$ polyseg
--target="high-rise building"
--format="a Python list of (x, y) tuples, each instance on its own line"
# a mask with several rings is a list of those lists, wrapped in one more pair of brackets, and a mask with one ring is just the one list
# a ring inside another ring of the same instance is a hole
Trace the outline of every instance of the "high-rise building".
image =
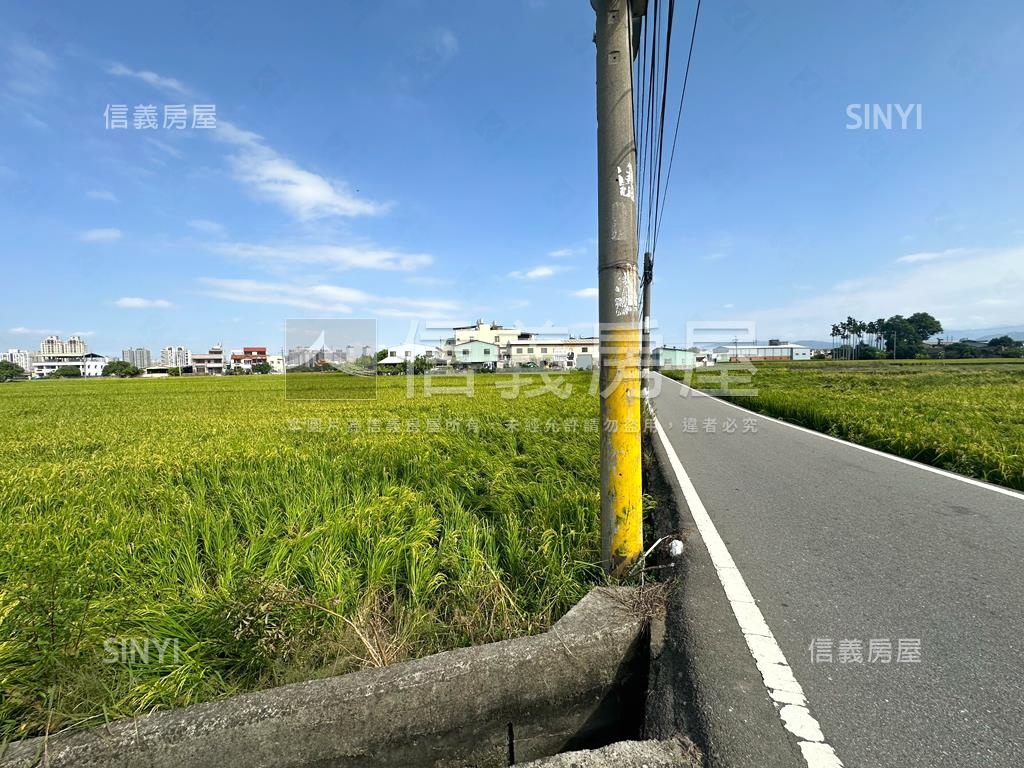
[(28, 373), (31, 373), (35, 355), (37, 354), (27, 350), (10, 348), (6, 353), (0, 354), (0, 360), (4, 360), (19, 366)]
[(140, 369), (144, 369), (151, 364), (152, 358), (150, 350), (146, 348), (139, 347), (135, 348), (129, 348), (122, 350), (121, 359)]
[(52, 335), (45, 338), (40, 345), (40, 352), (44, 357), (81, 356), (88, 352), (86, 343), (79, 336), (71, 336), (66, 342), (62, 341), (59, 336)]
[(169, 346), (162, 349), (160, 361), (161, 366), (170, 368), (173, 367), (182, 368), (192, 365), (192, 355), (188, 348), (181, 346)]

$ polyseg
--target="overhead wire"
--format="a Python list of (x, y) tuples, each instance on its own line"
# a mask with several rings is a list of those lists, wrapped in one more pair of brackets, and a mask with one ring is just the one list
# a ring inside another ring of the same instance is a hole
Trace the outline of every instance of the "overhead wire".
[(701, 7), (701, 0), (697, 0), (693, 23), (691, 31), (687, 61), (684, 73), (672, 142), (665, 182), (665, 199), (661, 201), (660, 209), (657, 215), (657, 222), (655, 228), (654, 246), (656, 246), (663, 216), (674, 160), (680, 126), (682, 122), (683, 108), (692, 61)]

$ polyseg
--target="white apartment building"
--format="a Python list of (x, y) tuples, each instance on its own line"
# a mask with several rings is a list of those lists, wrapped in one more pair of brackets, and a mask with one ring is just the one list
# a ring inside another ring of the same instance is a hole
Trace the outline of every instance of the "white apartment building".
[(144, 369), (150, 365), (152, 361), (152, 356), (150, 350), (141, 347), (131, 348), (123, 349), (121, 355), (121, 359), (140, 369)]
[(66, 342), (61, 340), (59, 336), (52, 335), (45, 338), (40, 345), (40, 353), (44, 359), (48, 357), (80, 356), (86, 354), (88, 351), (86, 343), (79, 336), (71, 336)]
[(409, 343), (405, 344), (390, 345), (382, 348), (388, 350), (388, 357), (396, 357), (407, 362), (413, 360), (417, 357), (422, 356), (439, 362), (443, 362), (446, 355), (444, 350), (440, 347), (414, 343)]
[(192, 355), (188, 348), (181, 346), (169, 346), (161, 349), (160, 362), (160, 366), (169, 368), (174, 367), (181, 368), (192, 365)]
[(33, 364), (37, 354), (29, 350), (10, 348), (7, 352), (0, 355), (0, 359), (14, 364), (19, 366), (27, 373), (31, 373)]
[(99, 377), (109, 360), (106, 356), (95, 353), (86, 353), (82, 355), (68, 355), (64, 356), (52, 355), (37, 359), (32, 368), (32, 378), (43, 378), (60, 368), (69, 367), (78, 368), (81, 377)]
[(543, 339), (531, 338), (525, 340), (519, 339), (507, 343), (504, 350), (503, 361), (507, 367), (521, 367), (529, 363), (542, 367), (550, 367), (567, 369), (582, 368), (591, 368), (599, 363), (599, 340), (595, 338)]

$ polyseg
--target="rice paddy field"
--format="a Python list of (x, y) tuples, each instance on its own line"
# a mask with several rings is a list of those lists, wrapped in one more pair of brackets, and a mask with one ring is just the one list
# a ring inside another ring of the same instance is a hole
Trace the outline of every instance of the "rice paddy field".
[[(801, 362), (786, 364), (755, 364), (753, 374), (744, 366), (733, 372), (738, 382), (730, 389), (756, 390), (753, 396), (732, 396), (737, 404), (854, 442), (1008, 487), (1024, 490), (1024, 364), (978, 360), (908, 361)], [(704, 390), (722, 390), (722, 376), (713, 369), (699, 370), (691, 383), (688, 373), (673, 371), (671, 375)]]
[[(0, 742), (221, 697), (257, 688), (343, 672), (545, 629), (601, 579), (598, 400), (586, 373), (551, 377), (558, 391), (543, 391), (538, 376), (476, 375), (470, 398), (462, 378), (437, 377), (428, 396), (421, 376), (410, 394), (406, 377), (378, 377), (375, 396), (362, 381), (358, 399), (289, 399), (285, 391), (283, 376), (17, 382), (0, 387)], [(305, 388), (315, 390), (330, 376), (311, 374)]]

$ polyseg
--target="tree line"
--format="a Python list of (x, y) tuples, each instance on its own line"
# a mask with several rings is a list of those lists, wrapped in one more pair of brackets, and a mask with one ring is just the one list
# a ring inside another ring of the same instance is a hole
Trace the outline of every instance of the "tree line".
[(849, 315), (846, 320), (832, 325), (830, 335), (833, 340), (833, 359), (875, 359), (885, 357), (901, 359), (911, 359), (917, 357), (927, 357), (924, 344), (927, 339), (942, 332), (942, 324), (928, 312), (918, 312), (907, 317), (896, 315), (867, 322), (858, 320)]
[(845, 320), (832, 325), (830, 335), (833, 340), (833, 359), (875, 359), (884, 358), (907, 359), (941, 358), (1024, 357), (1024, 343), (1007, 336), (994, 337), (987, 342), (972, 341), (968, 339), (926, 346), (924, 341), (943, 332), (942, 324), (928, 312), (918, 312), (906, 317), (900, 315), (864, 322), (850, 316)]

